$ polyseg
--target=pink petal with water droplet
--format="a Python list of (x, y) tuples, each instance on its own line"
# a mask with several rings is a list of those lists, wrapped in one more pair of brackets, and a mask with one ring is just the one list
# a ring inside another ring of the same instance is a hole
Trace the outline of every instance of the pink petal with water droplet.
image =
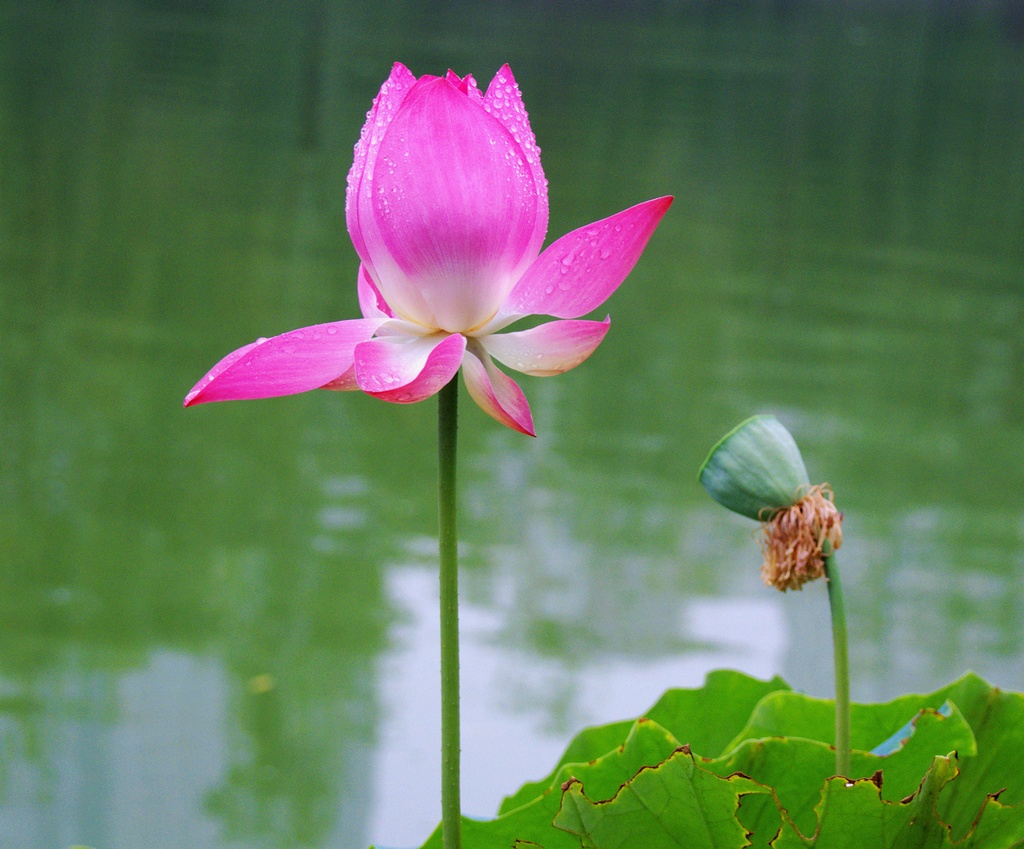
[(501, 323), (507, 323), (515, 317), (534, 314), (543, 314), (563, 318), (577, 318), (598, 307), (615, 291), (635, 265), (654, 230), (673, 201), (672, 197), (664, 197), (642, 203), (609, 217), (573, 231), (552, 243), (529, 268), (514, 289), (500, 311)]
[(356, 319), (301, 328), (240, 348), (217, 363), (186, 397), (184, 406), (217, 401), (265, 398), (298, 393), (319, 388), (339, 378), (352, 366), (355, 347), (372, 336), (381, 320)]
[(481, 408), (500, 423), (526, 435), (535, 436), (532, 415), (526, 398), (517, 384), (494, 365), (486, 352), (475, 344), (470, 346), (463, 361), (463, 376), (470, 395)]
[(549, 376), (562, 373), (579, 365), (595, 350), (607, 334), (611, 321), (606, 317), (605, 321), (571, 320), (552, 321), (527, 330), (496, 334), (480, 338), (480, 342), (488, 353), (505, 365), (518, 371), (537, 376)]
[(358, 198), (358, 219), (364, 250), (360, 252), (380, 292), (395, 314), (423, 326), (453, 332), (470, 331), (494, 315), (515, 283), (519, 271), (533, 259), (542, 192), (520, 146), (503, 123), (486, 111), (482, 102), (464, 94), (443, 78), (422, 79), (409, 91), (386, 130), (374, 160), (372, 177), (368, 168)]
[(466, 344), (465, 338), (458, 334), (446, 336), (437, 334), (430, 336), (390, 336), (372, 339), (357, 346), (355, 353), (355, 370), (357, 383), (362, 390), (383, 400), (398, 403), (414, 403), (434, 395), (455, 376), (461, 364)]
[(395, 63), (388, 78), (383, 84), (371, 107), (355, 148), (353, 164), (347, 178), (346, 205), (346, 217), (348, 230), (357, 254), (365, 261), (367, 257), (359, 211), (361, 197), (368, 195), (371, 189), (369, 181), (364, 179), (368, 170), (371, 174), (378, 150), (385, 131), (408, 92), (416, 82), (415, 76), (401, 63)]
[(217, 362), (189, 392), (185, 397), (183, 406), (187, 407), (198, 403), (202, 403), (204, 399), (198, 397), (202, 391), (233, 364), (240, 359), (248, 352), (266, 340), (264, 339), (246, 345), (230, 353)]
[(549, 210), (547, 181), (541, 163), (540, 153), (519, 88), (510, 68), (506, 63), (497, 73), (489, 85), (484, 98), (485, 108), (504, 125), (522, 150), (524, 158), (531, 170), (537, 191), (537, 215), (529, 246), (524, 252), (524, 263), (514, 271), (515, 280), (519, 278), (529, 265), (540, 252), (547, 231)]

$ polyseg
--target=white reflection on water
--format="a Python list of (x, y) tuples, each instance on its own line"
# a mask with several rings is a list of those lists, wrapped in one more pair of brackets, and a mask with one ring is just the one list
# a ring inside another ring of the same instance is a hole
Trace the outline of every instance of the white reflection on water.
[[(678, 636), (699, 646), (692, 650), (640, 658), (594, 654), (569, 667), (564, 659), (540, 656), (499, 642), (508, 627), (503, 617), (514, 613), (463, 601), (461, 608), (462, 688), (463, 810), (471, 816), (492, 817), (504, 796), (550, 772), (574, 732), (559, 729), (567, 722), (572, 729), (639, 716), (670, 686), (697, 687), (712, 668), (731, 667), (765, 678), (780, 669), (788, 638), (781, 607), (774, 595), (759, 599), (690, 598), (680, 602), (675, 620)], [(387, 592), (399, 616), (391, 632), (391, 648), (379, 666), (381, 733), (373, 766), (373, 800), (368, 835), (380, 846), (415, 846), (423, 842), (440, 820), (440, 751), (439, 626), (436, 569), (416, 566), (392, 567), (387, 576)], [(569, 704), (562, 704), (557, 694), (566, 694)], [(568, 715), (554, 720), (556, 709)]]
[[(3, 775), (9, 795), (0, 809), (0, 847), (70, 846), (88, 840), (90, 844), (105, 847), (160, 846), (169, 837), (179, 846), (216, 846), (221, 824), (204, 814), (204, 798), (220, 779), (228, 756), (224, 733), (228, 688), (224, 673), (217, 662), (171, 651), (154, 651), (145, 666), (122, 675), (103, 669), (53, 679), (45, 697), (52, 702), (51, 719), (43, 724), (24, 758), (13, 758), (7, 749)], [(57, 756), (48, 761), (32, 758), (33, 746)], [(4, 740), (9, 743), (16, 738), (11, 727), (4, 725)]]

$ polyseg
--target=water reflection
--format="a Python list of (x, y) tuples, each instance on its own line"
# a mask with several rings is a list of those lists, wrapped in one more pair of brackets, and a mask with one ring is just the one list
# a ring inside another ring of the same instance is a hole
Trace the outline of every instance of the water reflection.
[[(195, 816), (204, 782), (213, 780), (222, 757), (220, 725), (223, 721), (224, 680), (215, 664), (178, 653), (154, 652), (144, 668), (119, 676), (103, 668), (103, 657), (67, 656), (65, 664), (78, 671), (72, 676), (39, 675), (32, 683), (33, 697), (22, 714), (9, 701), (4, 712), (4, 803), (0, 810), (0, 833), (8, 845), (35, 846), (74, 845), (84, 832), (104, 845), (130, 845), (159, 833), (174, 831), (201, 845), (215, 839), (215, 829)], [(188, 734), (179, 721), (183, 713), (190, 717)]]
[(258, 8), (208, 1), (107, 0), (97, 3), (21, 3), (3, 13), (0, 48), (0, 570), (0, 845), (336, 846), (419, 843), (437, 820), (432, 404), (403, 408), (331, 393), (181, 412), (181, 396), (209, 364), (231, 347), (291, 327), (355, 315), (355, 259), (344, 234), (344, 173), (367, 106), (395, 58), (424, 73), (451, 67), (484, 78), (510, 60), (525, 91), (551, 183), (553, 233), (660, 193), (680, 197), (643, 261), (612, 303), (613, 332), (586, 367), (552, 381), (526, 381), (541, 438), (523, 441), (465, 404), (462, 428), (467, 810), (486, 815), (520, 781), (542, 775), (578, 725), (639, 713), (667, 686), (698, 684), (706, 668), (729, 664), (763, 676), (778, 672), (814, 694), (828, 694), (827, 612), (821, 587), (785, 596), (760, 589), (750, 527), (710, 505), (693, 478), (708, 445), (752, 411), (776, 411), (798, 437), (814, 476), (830, 479), (848, 516), (845, 558), (858, 698), (937, 686), (970, 665), (1002, 686), (1023, 689), (1020, 574), (1024, 564), (1024, 341), (1024, 125), (1019, 28), (1001, 3), (917, 6), (786, 3), (635, 3), (627, 21), (613, 4), (352, 4), (322, 0)]

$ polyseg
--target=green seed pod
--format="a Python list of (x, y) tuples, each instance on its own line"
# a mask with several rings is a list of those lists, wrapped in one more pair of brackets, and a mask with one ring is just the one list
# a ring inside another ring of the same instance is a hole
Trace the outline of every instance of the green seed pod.
[(747, 419), (723, 437), (712, 449), (699, 471), (699, 480), (713, 498), (728, 509), (753, 519), (766, 521), (780, 510), (794, 505), (808, 489), (810, 482), (801, 454), (792, 436), (773, 415), (759, 415)]

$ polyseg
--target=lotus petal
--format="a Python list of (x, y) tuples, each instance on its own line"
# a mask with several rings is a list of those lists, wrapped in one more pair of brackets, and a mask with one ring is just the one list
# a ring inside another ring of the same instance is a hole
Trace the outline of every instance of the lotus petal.
[(562, 318), (577, 318), (600, 306), (615, 291), (635, 265), (654, 230), (673, 201), (671, 197), (663, 197), (642, 203), (602, 220), (570, 232), (550, 245), (531, 266), (514, 288), (501, 310), (505, 325), (519, 316), (542, 314)]
[(407, 336), (395, 335), (375, 338), (357, 346), (355, 353), (355, 369), (357, 383), (362, 390), (383, 400), (399, 403), (413, 403), (424, 399), (436, 393), (454, 377), (461, 365), (466, 344), (465, 338), (459, 334), (444, 335), (436, 334), (428, 336)]
[(481, 408), (500, 423), (529, 436), (535, 436), (532, 415), (527, 401), (518, 384), (494, 366), (487, 352), (475, 344), (469, 346), (463, 361), (463, 376), (470, 395)]
[(522, 148), (502, 122), (443, 78), (423, 78), (411, 89), (384, 132), (371, 173), (368, 165), (363, 179), (372, 189), (359, 192), (358, 218), (364, 250), (360, 252), (385, 300), (397, 315), (422, 325), (450, 332), (464, 332), (480, 325), (495, 313), (516, 282), (516, 271), (532, 259), (537, 227), (540, 189)]
[(355, 346), (371, 337), (381, 321), (368, 319), (357, 319), (304, 327), (247, 345), (226, 356), (207, 373), (186, 396), (184, 406), (217, 401), (265, 398), (298, 393), (322, 387), (343, 375), (353, 364)]
[(562, 373), (579, 365), (595, 350), (607, 334), (611, 320), (607, 318), (603, 321), (575, 320), (552, 321), (527, 330), (489, 335), (479, 340), (488, 353), (505, 365), (518, 371), (535, 376), (550, 376)]

